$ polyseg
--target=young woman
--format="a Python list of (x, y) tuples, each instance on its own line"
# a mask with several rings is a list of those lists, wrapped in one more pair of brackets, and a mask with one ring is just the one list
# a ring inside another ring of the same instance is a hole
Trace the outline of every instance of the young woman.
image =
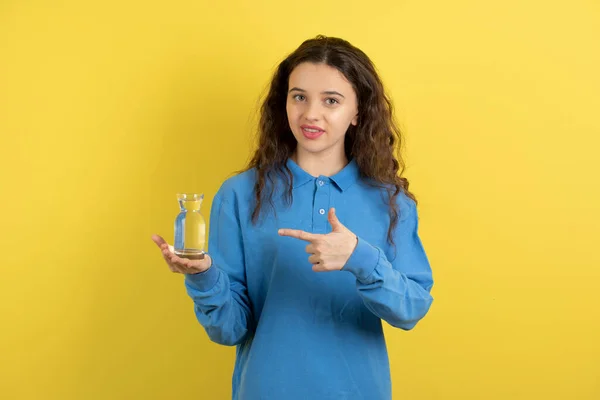
[(233, 399), (391, 399), (391, 385), (388, 358), (381, 320), (407, 331), (426, 315), (431, 305), (432, 272), (418, 233), (418, 217), (415, 198), (408, 190), (408, 179), (401, 177), (405, 165), (395, 151), (402, 138), (394, 120), (391, 106), (372, 62), (362, 51), (342, 39), (322, 36), (304, 42), (278, 66), (261, 111), (259, 145), (247, 169), (224, 181), (214, 198), (211, 211), (208, 254), (202, 261), (177, 258), (159, 235), (152, 236), (172, 272), (184, 273), (186, 290), (194, 303), (196, 316), (213, 342), (237, 347), (233, 381)]

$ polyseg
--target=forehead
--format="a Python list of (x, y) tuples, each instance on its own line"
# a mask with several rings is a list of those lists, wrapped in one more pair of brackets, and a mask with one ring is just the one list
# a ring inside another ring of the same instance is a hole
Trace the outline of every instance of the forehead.
[(318, 64), (305, 62), (300, 64), (294, 68), (289, 77), (289, 88), (296, 87), (308, 91), (316, 91), (318, 92), (330, 90), (337, 90), (344, 94), (348, 93), (353, 91), (352, 85), (341, 72), (337, 69), (328, 65), (320, 63)]

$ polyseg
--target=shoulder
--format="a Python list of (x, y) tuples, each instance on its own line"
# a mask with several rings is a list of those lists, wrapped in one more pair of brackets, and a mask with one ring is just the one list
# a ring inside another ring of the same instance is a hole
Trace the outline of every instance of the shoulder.
[(229, 203), (231, 205), (246, 204), (252, 195), (256, 179), (256, 170), (253, 168), (237, 173), (235, 173), (224, 180), (218, 190), (215, 196), (215, 199)]
[(396, 202), (399, 208), (400, 218), (400, 222), (408, 219), (417, 217), (417, 206), (416, 202), (403, 191), (401, 191), (396, 198)]

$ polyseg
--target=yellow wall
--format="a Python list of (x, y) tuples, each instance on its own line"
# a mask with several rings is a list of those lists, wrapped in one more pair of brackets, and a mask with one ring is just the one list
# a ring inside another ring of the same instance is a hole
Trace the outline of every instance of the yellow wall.
[(195, 319), (180, 276), (169, 273), (150, 237), (156, 231), (171, 240), (177, 191), (204, 191), (206, 216), (220, 182), (244, 164), (249, 154), (256, 104), (276, 63), (304, 39), (320, 33), (345, 37), (366, 51), (376, 62), (397, 106), (399, 119), (407, 135), (408, 178), (420, 201), (421, 233), (436, 276), (432, 313), (411, 333), (388, 329), (395, 399), (600, 399), (599, 168), (594, 158), (600, 145), (600, 6), (594, 1), (435, 1), (271, 2), (155, 1), (3, 1), (0, 6), (0, 188), (1, 192), (0, 359), (0, 397), (4, 399), (226, 399), (229, 395), (234, 349), (211, 344)]

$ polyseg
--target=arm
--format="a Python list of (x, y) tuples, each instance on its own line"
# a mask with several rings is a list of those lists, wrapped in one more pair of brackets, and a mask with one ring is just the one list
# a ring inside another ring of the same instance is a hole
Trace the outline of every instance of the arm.
[(194, 302), (196, 318), (203, 327), (212, 341), (220, 344), (232, 346), (243, 342), (249, 333), (252, 316), (246, 285), (244, 254), (239, 221), (234, 208), (222, 196), (220, 192), (214, 198), (210, 217), (209, 252), (214, 264), (206, 271), (196, 274), (189, 274), (185, 276), (185, 285), (188, 294)]
[(402, 215), (394, 234), (394, 241), (397, 247), (397, 257), (390, 263), (382, 250), (368, 243), (359, 237), (356, 247), (343, 269), (352, 273), (356, 276), (356, 285), (359, 293), (368, 309), (391, 325), (406, 330), (410, 330), (426, 315), (432, 303), (433, 299), (430, 293), (433, 284), (432, 273), (429, 263), (418, 234), (418, 216), (415, 203), (410, 199), (406, 208), (401, 211)]

